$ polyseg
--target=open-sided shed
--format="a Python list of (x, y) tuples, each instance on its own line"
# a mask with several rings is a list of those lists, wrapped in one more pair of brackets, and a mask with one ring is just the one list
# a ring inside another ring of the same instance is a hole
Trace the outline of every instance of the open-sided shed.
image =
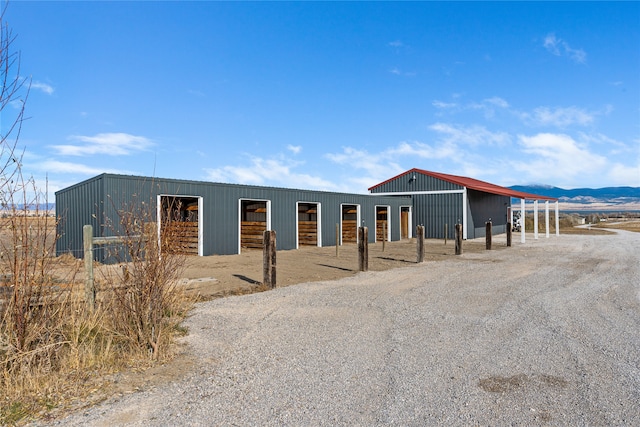
[(524, 200), (541, 200), (548, 201), (557, 199), (517, 191), (504, 187), (471, 178), (435, 172), (414, 168), (369, 188), (371, 194), (383, 196), (395, 195), (412, 198), (412, 223), (425, 226), (425, 237), (434, 238), (444, 238), (446, 229), (446, 238), (454, 238), (454, 226), (459, 223), (463, 225), (463, 239), (469, 239), (485, 237), (487, 221), (492, 221), (492, 234), (506, 233), (506, 223), (510, 221), (511, 199), (516, 198)]
[[(57, 254), (69, 252), (80, 258), (83, 254), (82, 229), (85, 224), (93, 225), (95, 237), (110, 236), (118, 233), (110, 224), (116, 224), (121, 211), (135, 209), (145, 202), (145, 208), (157, 215), (157, 223), (176, 228), (179, 242), (172, 242), (172, 250), (199, 255), (236, 254), (245, 249), (261, 247), (262, 235), (265, 230), (275, 230), (277, 234), (277, 246), (279, 250), (295, 249), (302, 245), (330, 246), (355, 241), (354, 229), (361, 224), (375, 230), (381, 206), (387, 207), (388, 241), (409, 237), (401, 228), (402, 209), (410, 208), (411, 197), (380, 197), (367, 194), (355, 194), (280, 188), (108, 174), (102, 174), (56, 192), (56, 213), (59, 221)], [(105, 261), (108, 255), (98, 249), (95, 253), (96, 260)], [(376, 233), (372, 232), (368, 236), (371, 242), (376, 242)], [(338, 233), (340, 241), (336, 243), (336, 223), (339, 228)]]

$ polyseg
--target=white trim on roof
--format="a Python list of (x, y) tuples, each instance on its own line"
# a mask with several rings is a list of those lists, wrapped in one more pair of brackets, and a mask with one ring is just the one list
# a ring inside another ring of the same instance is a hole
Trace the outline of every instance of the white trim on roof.
[(448, 194), (460, 194), (465, 192), (465, 188), (461, 189), (455, 190), (445, 190), (423, 191), (399, 192), (372, 193), (369, 195), (376, 196), (387, 196), (410, 195), (425, 195)]

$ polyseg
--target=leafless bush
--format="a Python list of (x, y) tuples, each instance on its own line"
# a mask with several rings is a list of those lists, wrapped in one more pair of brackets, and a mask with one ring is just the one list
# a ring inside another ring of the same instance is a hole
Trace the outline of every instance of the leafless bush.
[(139, 203), (135, 200), (125, 207), (118, 209), (118, 223), (109, 226), (123, 241), (122, 246), (112, 250), (112, 256), (120, 261), (122, 269), (111, 270), (111, 276), (104, 281), (112, 285), (113, 298), (111, 302), (114, 327), (140, 347), (147, 349), (154, 359), (158, 357), (162, 347), (167, 343), (166, 329), (171, 327), (171, 320), (177, 312), (182, 310), (183, 295), (176, 285), (185, 267), (185, 256), (162, 249), (171, 239), (171, 229), (156, 222), (151, 203)]

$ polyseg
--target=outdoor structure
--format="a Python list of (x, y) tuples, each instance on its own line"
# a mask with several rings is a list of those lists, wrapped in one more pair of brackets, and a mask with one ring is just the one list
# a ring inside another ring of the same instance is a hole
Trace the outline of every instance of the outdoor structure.
[[(155, 222), (165, 227), (173, 227), (171, 249), (177, 252), (198, 255), (215, 255), (238, 254), (245, 249), (261, 248), (264, 230), (276, 230), (278, 250), (295, 249), (303, 245), (328, 246), (352, 242), (356, 243), (357, 227), (363, 225), (370, 228), (369, 239), (371, 243), (384, 238), (394, 241), (411, 236), (410, 210), (412, 202), (411, 197), (378, 196), (266, 187), (110, 174), (102, 174), (56, 192), (56, 215), (59, 220), (56, 254), (72, 253), (75, 257), (83, 257), (83, 225), (92, 225), (96, 238), (117, 235), (118, 218), (124, 212), (131, 212), (142, 207), (156, 216)], [(107, 250), (100, 247), (94, 251), (94, 259), (101, 262), (110, 262)]]
[[(412, 197), (411, 207), (406, 213), (412, 216), (410, 223), (425, 226), (425, 238), (445, 238), (455, 238), (455, 224), (462, 224), (463, 239), (485, 238), (486, 222), (492, 221), (492, 235), (505, 233), (507, 221), (513, 224), (513, 210), (511, 204), (512, 197), (521, 200), (520, 211), (526, 212), (525, 201), (533, 201), (535, 214), (535, 236), (537, 239), (537, 216), (538, 200), (544, 200), (546, 210), (546, 223), (547, 237), (549, 228), (548, 219), (549, 201), (556, 201), (556, 231), (557, 233), (558, 208), (557, 199), (512, 190), (508, 188), (470, 178), (428, 171), (415, 168), (369, 188), (371, 195)], [(521, 241), (524, 242), (524, 221), (522, 225)]]

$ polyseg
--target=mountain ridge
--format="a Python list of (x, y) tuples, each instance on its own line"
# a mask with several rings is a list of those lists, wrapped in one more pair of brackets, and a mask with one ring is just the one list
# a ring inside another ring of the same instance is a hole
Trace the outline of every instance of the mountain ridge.
[(550, 197), (557, 198), (560, 202), (580, 204), (592, 204), (596, 203), (600, 204), (617, 205), (640, 203), (640, 187), (621, 186), (617, 187), (587, 188), (565, 189), (558, 187), (543, 185), (515, 185), (508, 188), (518, 191)]

